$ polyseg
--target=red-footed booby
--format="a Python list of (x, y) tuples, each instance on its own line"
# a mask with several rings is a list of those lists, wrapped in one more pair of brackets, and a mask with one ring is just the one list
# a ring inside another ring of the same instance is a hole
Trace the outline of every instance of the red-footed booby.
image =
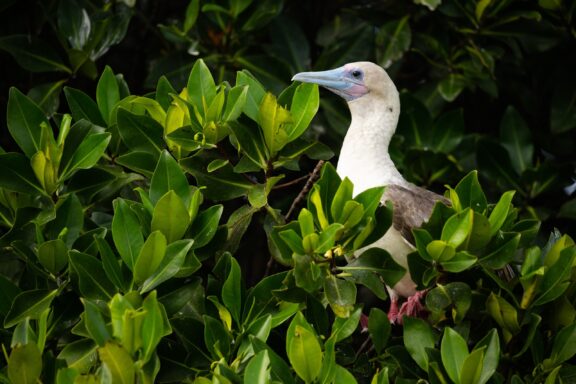
[[(338, 176), (350, 178), (354, 185), (354, 193), (357, 194), (371, 187), (386, 186), (382, 202), (391, 201), (394, 207), (393, 224), (383, 237), (368, 247), (380, 247), (388, 251), (397, 263), (406, 268), (407, 273), (393, 288), (387, 287), (391, 298), (391, 304), (388, 316), (391, 322), (401, 322), (403, 315), (414, 315), (423, 308), (419, 301), (423, 294), (417, 291), (408, 269), (407, 255), (415, 250), (411, 229), (422, 225), (429, 218), (436, 201), (446, 201), (444, 197), (417, 186), (405, 180), (397, 169), (388, 152), (390, 140), (395, 132), (400, 112), (400, 101), (399, 94), (394, 84), (384, 69), (372, 62), (355, 62), (332, 70), (316, 72), (304, 72), (296, 74), (292, 80), (318, 84), (337, 94), (346, 100), (351, 113), (351, 123), (343, 142), (337, 166)], [(399, 311), (398, 304), (399, 295), (408, 298)]]

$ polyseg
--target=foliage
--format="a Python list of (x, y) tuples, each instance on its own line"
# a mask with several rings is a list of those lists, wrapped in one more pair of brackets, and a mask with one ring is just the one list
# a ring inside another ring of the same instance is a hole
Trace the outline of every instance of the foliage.
[[(3, 347), (0, 371), (1, 382), (255, 382), (334, 382), (529, 383), (572, 382), (576, 376), (576, 246), (568, 233), (574, 228), (574, 201), (563, 190), (574, 181), (574, 63), (563, 55), (574, 46), (573, 5), (566, 1), (513, 2), (417, 0), (413, 2), (342, 2), (342, 9), (319, 2), (293, 4), (279, 0), (205, 1), (159, 2), (60, 0), (35, 4), (43, 16), (21, 11), (27, 2), (8, 1), (0, 6), (0, 65), (15, 87), (0, 90), (7, 106), (0, 153), (0, 341)], [(370, 59), (386, 67), (403, 93), (401, 121), (391, 149), (394, 160), (409, 179), (440, 191), (443, 184), (451, 205), (437, 204), (428, 223), (413, 232), (417, 247), (407, 261), (418, 288), (427, 290), (425, 319), (405, 318), (402, 326), (390, 324), (383, 309), (387, 307), (386, 285), (393, 285), (405, 272), (383, 249), (369, 247), (390, 227), (393, 207), (377, 205), (385, 189), (376, 187), (355, 196), (351, 181), (340, 179), (329, 162), (348, 122), (341, 103), (310, 84), (288, 84), (292, 74), (310, 67), (325, 69), (360, 59)], [(312, 20), (322, 10), (326, 16)]]

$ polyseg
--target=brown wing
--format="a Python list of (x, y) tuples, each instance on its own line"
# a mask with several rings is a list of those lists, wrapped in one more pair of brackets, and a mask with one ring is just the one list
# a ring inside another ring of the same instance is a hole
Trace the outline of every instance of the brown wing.
[(398, 185), (387, 185), (382, 201), (391, 201), (393, 204), (393, 225), (402, 235), (405, 239), (414, 245), (414, 240), (411, 230), (420, 226), (427, 221), (431, 214), (435, 203), (439, 201), (449, 205), (449, 200), (442, 196), (435, 193), (414, 185), (410, 185), (410, 187), (406, 187)]

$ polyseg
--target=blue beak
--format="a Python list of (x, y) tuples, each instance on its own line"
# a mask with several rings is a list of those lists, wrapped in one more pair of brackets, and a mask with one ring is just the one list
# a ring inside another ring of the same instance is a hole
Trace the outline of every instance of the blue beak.
[(293, 76), (292, 81), (298, 81), (317, 84), (326, 88), (342, 97), (348, 101), (353, 100), (368, 92), (367, 91), (362, 81), (354, 79), (350, 74), (350, 70), (344, 67), (340, 67), (332, 70), (313, 72), (302, 72)]

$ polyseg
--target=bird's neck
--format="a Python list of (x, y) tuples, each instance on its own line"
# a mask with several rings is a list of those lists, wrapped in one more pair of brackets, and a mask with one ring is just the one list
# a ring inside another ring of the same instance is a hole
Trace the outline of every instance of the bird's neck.
[(406, 181), (399, 172), (390, 157), (388, 150), (389, 144), (397, 125), (400, 109), (400, 104), (397, 92), (394, 88), (394, 93), (386, 99), (370, 98), (360, 98), (348, 103), (353, 118), (344, 140), (339, 159), (337, 170), (342, 178), (347, 177), (353, 182), (355, 195), (369, 188), (391, 184), (407, 185)]

